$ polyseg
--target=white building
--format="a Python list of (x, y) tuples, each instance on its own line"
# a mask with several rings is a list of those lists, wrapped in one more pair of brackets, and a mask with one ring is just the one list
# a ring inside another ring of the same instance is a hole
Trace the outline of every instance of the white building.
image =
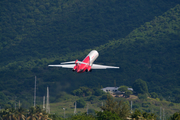
[[(103, 90), (105, 92), (114, 92), (112, 93), (117, 92), (121, 92), (117, 90), (120, 88), (118, 87), (107, 87), (100, 89)], [(131, 88), (129, 88), (127, 89), (133, 91), (133, 89)]]
[(119, 87), (108, 87), (100, 89), (103, 90), (105, 92), (117, 92)]

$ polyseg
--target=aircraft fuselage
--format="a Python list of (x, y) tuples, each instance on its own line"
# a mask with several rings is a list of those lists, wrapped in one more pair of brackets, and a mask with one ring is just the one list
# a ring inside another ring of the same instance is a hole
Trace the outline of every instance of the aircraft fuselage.
[[(91, 66), (92, 66), (94, 61), (96, 60), (99, 55), (99, 54), (96, 50), (92, 50), (84, 59), (82, 62), (84, 63), (77, 63), (78, 60), (76, 60), (75, 64), (76, 64), (73, 69), (73, 71), (76, 71), (78, 73), (82, 73), (86, 71), (88, 72), (91, 71)], [(84, 64), (85, 63), (87, 64)]]

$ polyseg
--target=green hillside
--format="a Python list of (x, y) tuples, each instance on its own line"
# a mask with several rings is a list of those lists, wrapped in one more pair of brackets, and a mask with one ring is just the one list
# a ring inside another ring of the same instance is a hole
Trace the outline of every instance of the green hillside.
[[(179, 81), (180, 77), (179, 70), (180, 65), (178, 60), (180, 59), (180, 40), (179, 42), (180, 36), (180, 16), (180, 7), (178, 4), (175, 8), (171, 9), (167, 12), (151, 21), (146, 23), (140, 27), (134, 30), (127, 36), (123, 39), (117, 40), (101, 46), (99, 49), (102, 49), (105, 55), (102, 57), (101, 55), (100, 61), (104, 60), (104, 56), (108, 56), (112, 59), (111, 62), (119, 61), (119, 66), (121, 66), (121, 74), (117, 74), (121, 80), (121, 82), (127, 84), (132, 85), (135, 79), (140, 78), (148, 82), (149, 92), (157, 92), (161, 93), (165, 97), (176, 97), (179, 99), (178, 95), (180, 89), (179, 88), (180, 83)], [(110, 60), (105, 59), (106, 64)]]
[(87, 0), (68, 0), (70, 1), (62, 0), (53, 0), (55, 1), (48, 0), (38, 1), (34, 0), (24, 1), (17, 0), (11, 1), (1, 0), (0, 5), (2, 6), (1, 11), (1, 43), (0, 47), (1, 51), (1, 61), (3, 65), (12, 62), (11, 60), (15, 60), (18, 61), (22, 60), (35, 59), (45, 57), (61, 56), (68, 53), (76, 51), (81, 51), (85, 49), (91, 49), (96, 46), (104, 44), (110, 40), (122, 38), (129, 34), (132, 30), (138, 27), (146, 22), (151, 21), (156, 16), (160, 15), (180, 2), (176, 1), (166, 0), (154, 1), (156, 0), (146, 1), (133, 0), (131, 1), (107, 0), (103, 1), (97, 0), (93, 1)]
[[(137, 0), (129, 1), (120, 1), (116, 0), (106, 1), (90, 1), (74, 0), (67, 1), (63, 0), (59, 1), (49, 1), (51, 0), (36, 1), (32, 0), (28, 1), (22, 1), (18, 0), (8, 1), (4, 0), (0, 2), (1, 7), (0, 48), (0, 66), (0, 94), (3, 98), (1, 103), (5, 103), (13, 106), (15, 100), (23, 99), (26, 106), (32, 105), (33, 98), (34, 76), (37, 75), (37, 95), (39, 99), (46, 94), (46, 86), (50, 87), (51, 102), (55, 101), (56, 97), (61, 94), (61, 90), (69, 93), (80, 86), (99, 87), (114, 86), (114, 80), (118, 86), (123, 85), (131, 86), (135, 80), (140, 78), (148, 83), (149, 92), (155, 92), (166, 99), (171, 101), (178, 102), (180, 89), (179, 88), (180, 84), (179, 80), (180, 76), (179, 70), (180, 66), (179, 62), (180, 56), (180, 44), (179, 40), (180, 36), (180, 8), (179, 1), (162, 0), (158, 2), (154, 0), (148, 1), (141, 1)], [(93, 72), (80, 74), (74, 73), (69, 69), (55, 68), (48, 68), (47, 64), (58, 64), (63, 61), (69, 61), (77, 59), (82, 60), (93, 48), (99, 51), (100, 57), (94, 62), (102, 64), (120, 66), (120, 70), (94, 70)], [(6, 100), (12, 100), (9, 104)]]

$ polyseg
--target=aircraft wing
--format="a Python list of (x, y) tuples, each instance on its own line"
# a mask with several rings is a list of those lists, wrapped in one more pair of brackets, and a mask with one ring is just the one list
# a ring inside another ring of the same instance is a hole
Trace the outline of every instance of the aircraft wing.
[(119, 69), (119, 67), (111, 66), (107, 66), (103, 65), (93, 64), (91, 67), (91, 69), (111, 69), (112, 68)]
[(50, 67), (56, 67), (69, 68), (74, 68), (75, 64), (67, 64), (63, 65), (65, 64), (61, 65), (62, 64), (58, 65), (47, 65)]

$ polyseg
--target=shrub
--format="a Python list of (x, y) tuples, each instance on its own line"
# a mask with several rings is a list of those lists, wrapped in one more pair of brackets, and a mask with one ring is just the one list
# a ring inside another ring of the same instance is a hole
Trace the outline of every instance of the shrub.
[(147, 94), (138, 94), (138, 98), (140, 99), (144, 99), (143, 100), (147, 99)]
[(142, 107), (146, 107), (146, 108), (150, 106), (152, 104), (148, 102), (144, 102), (143, 104), (142, 102)]
[(106, 100), (107, 98), (107, 94), (103, 94), (101, 98), (99, 99), (103, 100)]
[(89, 99), (86, 100), (90, 101), (95, 99), (95, 96), (93, 95), (87, 98)]
[(140, 107), (140, 105), (138, 104), (133, 104), (132, 108), (135, 109)]
[(151, 97), (153, 98), (157, 98), (158, 96), (155, 92), (151, 92), (153, 93), (150, 93)]
[(104, 92), (102, 90), (98, 89), (94, 89), (94, 93), (95, 91), (94, 95), (97, 96), (101, 96)]
[(86, 104), (86, 102), (82, 99), (80, 99), (76, 101), (77, 105), (77, 108), (84, 108)]

